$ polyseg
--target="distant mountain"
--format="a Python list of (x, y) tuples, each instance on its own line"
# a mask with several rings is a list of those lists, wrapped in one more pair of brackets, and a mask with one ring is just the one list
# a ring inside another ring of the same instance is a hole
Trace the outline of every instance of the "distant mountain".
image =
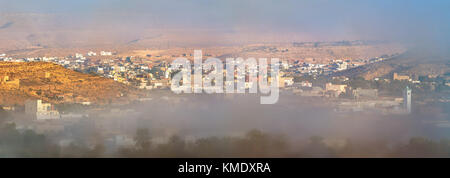
[(21, 105), (28, 99), (41, 99), (47, 102), (56, 103), (71, 103), (90, 102), (94, 104), (107, 104), (111, 102), (127, 102), (136, 97), (140, 93), (136, 90), (132, 89), (125, 85), (103, 77), (85, 74), (67, 69), (59, 65), (51, 63), (39, 62), (16, 63), (10, 62), (0, 62), (0, 105), (12, 105), (16, 104)]
[(362, 77), (368, 80), (379, 77), (384, 77), (391, 78), (394, 72), (403, 74), (420, 76), (429, 75), (442, 75), (450, 72), (450, 55), (434, 52), (427, 50), (410, 50), (402, 54), (388, 59), (383, 61), (362, 66), (343, 71), (337, 72), (330, 75), (333, 76), (344, 76), (352, 78), (357, 77)]
[(0, 26), (0, 29), (5, 29), (13, 25), (15, 23), (13, 22), (8, 22)]

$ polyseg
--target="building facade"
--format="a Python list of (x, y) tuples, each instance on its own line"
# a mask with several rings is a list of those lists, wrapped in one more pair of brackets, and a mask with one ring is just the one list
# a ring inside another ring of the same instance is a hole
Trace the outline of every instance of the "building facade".
[(32, 116), (34, 118), (32, 119), (41, 120), (46, 120), (59, 119), (61, 118), (59, 113), (54, 107), (51, 103), (45, 103), (41, 101), (43, 100), (27, 100), (25, 104), (25, 113)]

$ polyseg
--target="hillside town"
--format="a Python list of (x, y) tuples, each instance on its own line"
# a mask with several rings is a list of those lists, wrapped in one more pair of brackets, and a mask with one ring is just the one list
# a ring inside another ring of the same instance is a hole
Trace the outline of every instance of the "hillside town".
[[(389, 93), (382, 91), (378, 87), (356, 86), (352, 86), (355, 80), (344, 76), (336, 77), (330, 75), (337, 72), (341, 72), (357, 67), (381, 62), (396, 57), (396, 55), (384, 55), (382, 56), (364, 60), (359, 59), (355, 60), (338, 60), (330, 59), (328, 63), (314, 63), (300, 62), (303, 60), (281, 60), (280, 65), (279, 86), (285, 94), (288, 92), (299, 96), (308, 97), (312, 97), (329, 98), (328, 101), (332, 101), (336, 112), (346, 112), (369, 111), (388, 114), (411, 113), (411, 88), (421, 87), (422, 83), (435, 88), (438, 83), (432, 80), (442, 76), (411, 76), (399, 74), (395, 72), (389, 77), (372, 79), (372, 82), (379, 83), (384, 83), (387, 85), (392, 82), (403, 82), (403, 87)], [(0, 61), (17, 63), (26, 62), (42, 62), (53, 63), (62, 66), (67, 69), (111, 79), (115, 81), (137, 89), (145, 91), (157, 90), (161, 89), (166, 91), (170, 88), (172, 73), (169, 62), (165, 60), (147, 60), (137, 57), (130, 56), (126, 57), (116, 56), (114, 52), (106, 51), (100, 51), (98, 55), (103, 58), (94, 60), (91, 59), (97, 56), (97, 52), (90, 51), (85, 54), (77, 53), (73, 55), (65, 57), (39, 57), (17, 58), (8, 57), (8, 54), (1, 54)], [(2, 76), (2, 86), (19, 88), (21, 80), (6, 76)], [(45, 119), (55, 119), (59, 115), (55, 109), (42, 110), (42, 112), (50, 117), (35, 117)], [(450, 87), (449, 76), (443, 76), (443, 85), (437, 87)], [(89, 99), (79, 100), (79, 104), (86, 105), (91, 105)], [(247, 76), (244, 82), (247, 90), (252, 83)], [(42, 101), (38, 100), (33, 102), (35, 107), (40, 108)], [(15, 106), (3, 106), (4, 109), (10, 110)], [(32, 109), (32, 111), (39, 115), (40, 110)], [(187, 57), (186, 53), (181, 55), (171, 57)], [(51, 74), (47, 71), (44, 76), (48, 78)], [(55, 108), (50, 105), (42, 108)], [(440, 98), (440, 100), (448, 100), (448, 98)], [(399, 95), (402, 92), (407, 94)]]
[[(5, 54), (0, 55), (0, 61), (9, 62), (51, 62), (72, 70), (90, 74), (94, 74), (113, 79), (118, 82), (135, 87), (150, 90), (156, 88), (167, 88), (169, 83), (170, 75), (169, 62), (166, 60), (160, 60), (156, 59), (148, 60), (137, 57), (130, 56), (124, 57), (114, 56), (113, 52), (105, 51), (101, 51), (99, 56), (104, 57), (100, 60), (92, 60), (91, 57), (98, 56), (96, 52), (89, 51), (85, 54), (77, 53), (73, 55), (65, 57), (38, 57), (16, 58), (9, 57)], [(328, 59), (329, 63), (308, 63), (303, 60), (286, 60), (282, 61), (281, 66), (283, 76), (293, 77), (297, 76), (310, 75), (314, 76), (331, 74), (331, 73), (345, 70), (363, 65), (382, 61), (393, 56), (384, 55), (379, 57), (373, 58), (366, 60), (361, 59), (355, 60)], [(179, 57), (187, 57), (186, 53), (179, 56), (172, 55), (172, 59)], [(292, 79), (288, 79), (288, 83), (292, 83)]]

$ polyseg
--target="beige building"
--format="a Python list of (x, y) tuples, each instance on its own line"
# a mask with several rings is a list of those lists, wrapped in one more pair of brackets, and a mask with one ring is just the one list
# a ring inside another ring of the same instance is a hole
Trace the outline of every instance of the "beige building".
[(346, 92), (346, 89), (347, 85), (334, 84), (330, 83), (326, 83), (325, 88), (326, 91), (336, 91), (337, 93), (337, 95), (339, 95), (344, 92)]
[(410, 77), (405, 75), (399, 75), (396, 73), (394, 73), (393, 76), (393, 80), (410, 80)]
[(45, 103), (41, 101), (43, 100), (27, 100), (25, 104), (25, 113), (32, 116), (34, 120), (35, 119), (38, 120), (43, 120), (60, 119), (60, 115), (59, 113), (54, 107), (51, 103)]
[(10, 76), (4, 76), (1, 78), (0, 85), (8, 86), (6, 87), (11, 88), (19, 88), (20, 86), (20, 80), (18, 79), (11, 80), (9, 77)]

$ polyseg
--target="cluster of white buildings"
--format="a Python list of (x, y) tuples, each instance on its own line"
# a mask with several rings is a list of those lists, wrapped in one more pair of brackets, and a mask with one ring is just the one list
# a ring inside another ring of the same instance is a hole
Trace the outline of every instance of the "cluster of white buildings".
[(360, 66), (361, 65), (377, 62), (383, 61), (385, 59), (380, 57), (376, 57), (368, 60), (364, 60), (360, 59), (356, 60), (346, 60), (338, 59), (332, 60), (331, 59), (329, 63), (309, 63), (305, 62), (301, 63), (299, 60), (295, 61), (291, 64), (285, 63), (283, 63), (283, 69), (287, 70), (288, 72), (307, 75), (312, 75), (329, 74), (333, 72), (341, 71)]

